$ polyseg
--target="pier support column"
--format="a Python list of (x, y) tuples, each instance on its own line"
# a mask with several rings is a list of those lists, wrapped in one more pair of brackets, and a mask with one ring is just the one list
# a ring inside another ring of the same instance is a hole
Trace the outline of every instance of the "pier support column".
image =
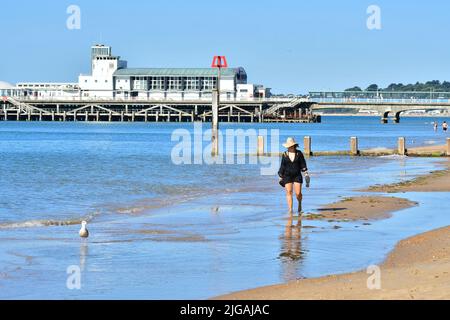
[(311, 156), (312, 154), (312, 138), (309, 136), (305, 136), (304, 139), (304, 152), (306, 156)]
[(159, 122), (159, 112), (156, 112), (156, 122)]
[(53, 122), (55, 121), (55, 111), (52, 111), (52, 113), (51, 117)]
[(39, 121), (42, 121), (42, 112), (40, 112), (39, 115)]
[(446, 152), (447, 156), (450, 156), (450, 138), (447, 138), (447, 151)]
[(112, 112), (109, 112), (109, 114), (108, 121), (111, 122), (112, 122)]
[(259, 156), (263, 156), (265, 153), (265, 145), (264, 136), (258, 136), (257, 151), (257, 155)]
[(358, 142), (358, 138), (356, 137), (351, 137), (350, 148), (350, 153), (352, 156), (356, 156), (359, 155)]
[(74, 112), (74, 120), (72, 121), (76, 122), (77, 120), (77, 112)]
[(124, 111), (121, 111), (121, 122), (124, 122)]
[(31, 121), (31, 112), (28, 112), (27, 117), (27, 121)]
[(132, 115), (132, 122), (135, 122), (135, 113), (133, 110)]
[(259, 111), (258, 116), (259, 114), (259, 122), (262, 123), (263, 121), (263, 107), (261, 104), (259, 107), (258, 113)]
[(20, 121), (20, 110), (17, 110), (16, 119), (16, 121)]
[(65, 110), (63, 113), (63, 121), (65, 122), (66, 121), (67, 113)]
[(179, 116), (179, 122), (182, 122), (182, 114), (180, 111)]
[(406, 143), (406, 141), (404, 137), (400, 137), (398, 140), (398, 154), (404, 156), (407, 154)]
[(390, 112), (383, 112), (382, 115), (381, 123), (383, 124), (387, 124), (388, 123), (388, 119), (389, 115)]
[(89, 118), (89, 114), (87, 110), (85, 113), (85, 121), (88, 122)]
[(98, 110), (96, 113), (96, 121), (99, 122), (100, 120), (100, 113)]
[(145, 122), (148, 122), (148, 111), (145, 111)]

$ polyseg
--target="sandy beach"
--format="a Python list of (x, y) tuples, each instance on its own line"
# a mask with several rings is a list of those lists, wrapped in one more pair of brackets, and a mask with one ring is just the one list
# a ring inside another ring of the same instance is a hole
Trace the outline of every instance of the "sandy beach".
[(319, 214), (310, 214), (305, 217), (306, 220), (353, 221), (360, 221), (375, 220), (389, 218), (393, 212), (412, 207), (418, 205), (418, 203), (405, 199), (396, 197), (370, 196), (363, 196), (359, 197), (346, 198), (340, 201), (323, 207), (319, 209), (318, 208)]
[[(415, 236), (399, 242), (396, 247), (380, 267), (381, 273), (381, 290), (369, 290), (367, 283), (370, 276), (365, 269), (358, 272), (312, 279), (303, 279), (284, 284), (259, 288), (223, 296), (215, 299), (248, 300), (306, 300), (310, 299), (341, 300), (353, 299), (372, 300), (399, 299), (403, 300), (416, 299), (450, 299), (450, 226)], [(364, 220), (388, 218), (391, 212), (405, 208), (414, 204), (405, 199), (382, 197), (362, 197), (343, 200), (337, 203), (322, 208), (324, 216), (312, 217), (312, 219), (329, 219), (342, 220), (344, 211), (348, 220)], [(374, 192), (386, 192), (397, 193), (410, 191), (419, 192), (448, 192), (450, 188), (449, 169), (435, 172), (404, 183), (382, 186), (376, 186), (367, 190)], [(341, 210), (329, 210), (334, 208), (341, 208)]]

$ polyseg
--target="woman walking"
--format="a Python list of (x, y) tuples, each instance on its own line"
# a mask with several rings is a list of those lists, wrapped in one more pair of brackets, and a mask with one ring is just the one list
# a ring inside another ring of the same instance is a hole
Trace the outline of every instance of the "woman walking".
[(302, 174), (305, 174), (305, 179), (307, 183), (307, 187), (309, 187), (309, 177), (307, 165), (303, 153), (297, 149), (298, 145), (294, 138), (288, 138), (286, 143), (282, 145), (289, 150), (284, 153), (282, 157), (280, 169), (278, 173), (280, 178), (280, 185), (285, 188), (289, 210), (289, 214), (293, 214), (293, 199), (294, 191), (298, 202), (298, 213), (302, 214), (302, 203), (303, 197), (302, 192), (303, 178)]

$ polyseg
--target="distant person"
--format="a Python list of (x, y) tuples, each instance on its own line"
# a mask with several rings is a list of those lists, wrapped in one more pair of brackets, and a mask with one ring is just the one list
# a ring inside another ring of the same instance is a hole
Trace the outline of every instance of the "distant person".
[(444, 132), (447, 132), (448, 130), (448, 125), (446, 121), (444, 121), (442, 127)]
[(282, 145), (289, 150), (283, 154), (280, 168), (278, 173), (280, 178), (280, 185), (285, 188), (286, 192), (288, 206), (290, 214), (293, 214), (293, 196), (294, 190), (298, 203), (298, 212), (300, 216), (302, 212), (302, 203), (303, 197), (302, 192), (303, 178), (303, 174), (305, 174), (305, 178), (308, 188), (310, 179), (306, 162), (303, 153), (298, 149), (298, 145), (294, 138), (288, 138), (286, 143)]
[(434, 131), (437, 131), (438, 129), (438, 127), (439, 125), (437, 121), (435, 121), (434, 124)]

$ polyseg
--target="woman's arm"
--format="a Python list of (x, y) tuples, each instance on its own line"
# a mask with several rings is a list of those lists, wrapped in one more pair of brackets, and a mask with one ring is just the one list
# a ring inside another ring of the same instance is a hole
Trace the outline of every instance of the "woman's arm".
[(283, 178), (285, 173), (286, 166), (285, 159), (285, 155), (283, 154), (282, 156), (280, 168), (278, 174), (280, 178)]
[(299, 154), (300, 152), (299, 162), (300, 160), (300, 167), (302, 171), (303, 172), (307, 172), (308, 170), (305, 158), (302, 152), (300, 150)]

